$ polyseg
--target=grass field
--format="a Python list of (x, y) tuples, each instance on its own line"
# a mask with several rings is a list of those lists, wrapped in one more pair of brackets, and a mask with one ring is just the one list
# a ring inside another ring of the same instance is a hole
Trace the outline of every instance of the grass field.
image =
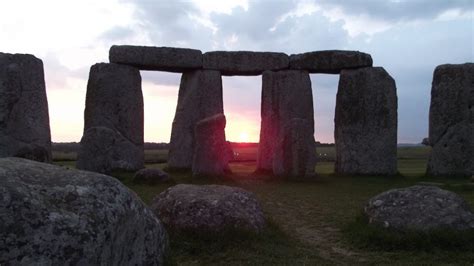
[[(375, 246), (363, 239), (358, 239), (352, 228), (358, 218), (364, 205), (370, 198), (383, 191), (393, 188), (404, 187), (423, 182), (434, 182), (463, 196), (470, 204), (474, 206), (474, 186), (466, 179), (429, 178), (424, 176), (429, 149), (425, 147), (399, 148), (398, 154), (400, 175), (395, 177), (360, 176), (354, 177), (335, 176), (333, 172), (334, 162), (330, 160), (319, 162), (316, 168), (318, 176), (314, 181), (290, 182), (282, 180), (264, 181), (265, 178), (256, 178), (251, 175), (255, 167), (255, 162), (242, 159), (231, 164), (233, 181), (223, 181), (197, 180), (192, 178), (190, 173), (171, 173), (177, 183), (194, 183), (198, 184), (217, 183), (242, 187), (255, 193), (261, 202), (269, 224), (260, 236), (240, 236), (236, 235), (215, 239), (192, 238), (180, 235), (171, 235), (171, 254), (172, 262), (179, 265), (330, 265), (338, 264), (357, 265), (474, 265), (474, 241), (462, 249), (443, 243), (438, 247), (393, 248), (389, 245)], [(169, 184), (156, 186), (136, 185), (131, 182), (131, 173), (117, 173), (113, 175), (135, 192), (147, 203), (151, 203), (152, 198), (170, 186)], [(146, 156), (155, 162), (166, 160), (166, 151), (149, 151)], [(255, 158), (255, 149), (248, 149), (237, 151), (242, 158)], [(321, 148), (318, 153), (326, 154), (325, 158), (334, 156), (334, 148)], [(149, 163), (147, 167), (165, 168), (166, 163)], [(71, 166), (73, 161), (57, 161), (56, 163)], [(458, 239), (451, 239), (454, 244)]]

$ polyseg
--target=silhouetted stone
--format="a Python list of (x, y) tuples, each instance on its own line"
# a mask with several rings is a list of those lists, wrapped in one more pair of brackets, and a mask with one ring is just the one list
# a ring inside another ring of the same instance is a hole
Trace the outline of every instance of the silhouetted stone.
[(283, 53), (267, 52), (234, 51), (214, 51), (205, 53), (203, 54), (203, 68), (208, 69), (221, 71), (222, 75), (259, 75), (268, 70), (278, 70), (287, 69), (289, 65), (289, 56)]
[[(265, 71), (262, 77), (262, 91), (261, 124), (260, 138), (257, 162), (257, 171), (269, 172), (274, 170), (275, 165), (273, 161), (276, 146), (280, 139), (280, 136), (292, 136), (290, 128), (283, 132), (285, 125), (291, 125), (292, 118), (300, 118), (306, 120), (310, 126), (301, 137), (307, 138), (312, 138), (305, 140), (301, 139), (297, 146), (303, 143), (310, 143), (314, 146), (314, 138), (312, 135), (314, 132), (314, 118), (311, 82), (308, 72), (292, 70), (275, 72)], [(300, 161), (287, 169), (296, 169), (297, 165), (311, 165), (312, 156), (308, 156), (306, 162)], [(293, 150), (289, 142), (285, 149)], [(281, 169), (276, 172), (281, 173)]]
[(374, 224), (382, 226), (386, 228), (392, 228), (402, 230), (415, 230), (424, 231), (440, 229), (469, 230), (474, 229), (474, 216), (470, 207), (465, 200), (455, 193), (432, 186), (413, 186), (408, 188), (394, 189), (382, 193), (370, 199), (364, 210), (368, 218), (370, 224)]
[(319, 51), (290, 55), (290, 69), (305, 70), (309, 71), (311, 73), (322, 73), (337, 74), (344, 69), (351, 69), (355, 68), (368, 67), (372, 66), (372, 57), (368, 54), (357, 51), (331, 50), (324, 51)]
[(381, 67), (374, 68), (363, 68), (355, 70), (342, 70), (340, 77), (336, 102), (335, 123), (336, 162), (335, 167), (336, 173), (347, 174), (392, 175), (397, 174), (397, 100), (395, 80)]
[(183, 48), (135, 46), (124, 45), (120, 46), (115, 45), (110, 48), (109, 59), (111, 63), (115, 63), (124, 64), (136, 67), (142, 70), (154, 70), (174, 72), (183, 72), (202, 68), (202, 52), (198, 50)]
[(12, 54), (0, 53), (0, 157), (6, 157), (10, 156), (21, 157), (44, 162), (51, 162), (51, 140), (47, 99), (42, 61), (32, 55), (24, 54)]
[(220, 72), (207, 70), (196, 70), (198, 71), (187, 72), (182, 75), (176, 111), (172, 126), (168, 163), (168, 166), (172, 168), (191, 168), (193, 160), (194, 146), (195, 146), (194, 133), (196, 123), (204, 118), (223, 113), (222, 81)]
[(230, 171), (228, 164), (228, 145), (225, 138), (225, 130), (226, 120), (224, 114), (218, 114), (202, 120), (197, 123), (195, 127), (195, 144), (192, 168), (193, 175), (198, 176), (221, 176)]
[(167, 189), (154, 198), (151, 204), (151, 208), (164, 224), (171, 230), (176, 231), (206, 234), (216, 234), (225, 233), (233, 230), (240, 231), (261, 232), (265, 225), (265, 220), (262, 209), (254, 194), (240, 188), (217, 185), (209, 185), (203, 186), (184, 184), (180, 184)]
[(280, 176), (294, 178), (298, 178), (313, 177), (315, 173), (316, 159), (316, 150), (314, 138), (314, 126), (313, 121), (299, 118), (293, 118), (284, 126), (280, 132), (274, 151), (273, 168), (273, 172), (276, 176)]
[(90, 172), (82, 171), (16, 158), (2, 158), (0, 162), (0, 264), (5, 265), (163, 265), (168, 242), (166, 231), (158, 219), (136, 195), (115, 178)]
[(143, 98), (141, 88), (141, 77), (138, 69), (124, 65), (100, 63), (92, 66), (90, 71), (86, 99), (86, 105), (84, 117), (84, 133), (78, 155), (77, 168), (104, 173), (117, 169), (133, 171), (143, 168), (144, 162), (143, 148), (144, 142), (144, 129)]
[(167, 173), (160, 169), (156, 168), (145, 168), (136, 172), (132, 180), (135, 183), (140, 183), (152, 185), (163, 183), (167, 183), (171, 181), (173, 181), (172, 180), (168, 173)]
[(429, 130), (429, 137), (432, 148), (429, 160), (427, 171), (428, 175), (441, 176), (470, 176), (474, 174), (474, 63), (468, 63), (457, 65), (441, 65), (436, 68), (434, 72), (431, 95)]

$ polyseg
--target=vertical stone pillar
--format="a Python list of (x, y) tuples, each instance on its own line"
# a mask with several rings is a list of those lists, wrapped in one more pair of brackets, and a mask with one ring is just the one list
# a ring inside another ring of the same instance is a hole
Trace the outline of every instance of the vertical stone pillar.
[(168, 160), (168, 166), (171, 168), (186, 168), (190, 169), (192, 167), (195, 144), (195, 127), (197, 122), (201, 120), (214, 115), (223, 113), (223, 101), (221, 72), (212, 70), (197, 70), (183, 73), (181, 80), (177, 106), (175, 116), (172, 127)]
[(456, 65), (441, 65), (435, 68), (432, 85), (429, 121), (429, 142), (432, 147), (427, 169), (427, 174), (434, 176), (470, 176), (474, 175), (474, 63), (467, 63)]
[(395, 80), (381, 67), (363, 68), (352, 70), (341, 70), (336, 102), (335, 125), (336, 162), (335, 167), (336, 173), (342, 174), (393, 175), (397, 173), (397, 100)]
[(226, 142), (225, 131), (226, 120), (224, 114), (218, 114), (199, 121), (195, 127), (195, 143), (192, 168), (193, 175), (198, 176), (221, 176), (230, 171), (228, 164), (228, 143)]
[(77, 168), (87, 170), (104, 173), (108, 173), (113, 170), (121, 170), (134, 171), (144, 167), (144, 118), (143, 99), (141, 87), (141, 78), (139, 70), (133, 67), (118, 64), (101, 63), (91, 66), (87, 88), (86, 105), (84, 116), (84, 134), (81, 140), (80, 150), (78, 155)]
[(32, 55), (24, 54), (12, 54), (0, 53), (0, 157), (7, 157), (11, 156), (20, 157), (45, 162), (51, 162), (51, 140), (47, 97), (44, 78), (43, 64), (41, 60)]
[[(276, 72), (269, 71), (263, 72), (262, 83), (261, 124), (260, 139), (257, 163), (257, 171), (272, 172), (277, 175), (296, 176), (305, 176), (312, 175), (315, 166), (314, 131), (314, 116), (311, 83), (309, 75), (307, 71), (288, 70)], [(298, 135), (296, 128), (304, 129), (303, 133)], [(292, 121), (295, 117), (299, 120)]]

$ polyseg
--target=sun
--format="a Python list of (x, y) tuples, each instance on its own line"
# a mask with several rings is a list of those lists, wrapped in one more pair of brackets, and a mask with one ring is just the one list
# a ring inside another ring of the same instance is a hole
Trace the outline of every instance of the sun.
[(249, 142), (249, 134), (246, 132), (241, 132), (239, 135), (239, 142)]

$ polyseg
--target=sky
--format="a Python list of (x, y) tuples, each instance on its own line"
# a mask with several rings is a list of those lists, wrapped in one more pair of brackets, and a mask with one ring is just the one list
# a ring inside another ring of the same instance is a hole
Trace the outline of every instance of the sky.
[[(80, 141), (83, 129), (83, 115), (89, 67), (97, 62), (108, 62), (108, 49), (115, 44), (181, 47), (199, 49), (204, 52), (216, 50), (241, 50), (282, 52), (290, 54), (329, 49), (357, 50), (371, 54), (375, 65), (384, 67), (396, 82), (398, 98), (398, 143), (418, 143), (428, 135), (428, 117), (433, 70), (438, 65), (448, 63), (456, 64), (474, 61), (474, 0), (367, 0), (260, 0), (226, 0), (173, 1), (157, 0), (41, 0), (17, 0), (13, 1), (0, 1), (0, 52), (33, 54), (43, 60), (48, 99), (52, 140), (56, 142)], [(261, 76), (241, 77), (223, 77), (224, 110), (227, 120), (226, 134), (229, 141), (258, 141), (260, 128)], [(141, 71), (145, 110), (145, 142), (168, 142), (177, 101), (180, 75), (175, 73)], [(333, 142), (335, 100), (339, 75), (311, 74), (315, 119), (315, 140), (323, 142)]]

